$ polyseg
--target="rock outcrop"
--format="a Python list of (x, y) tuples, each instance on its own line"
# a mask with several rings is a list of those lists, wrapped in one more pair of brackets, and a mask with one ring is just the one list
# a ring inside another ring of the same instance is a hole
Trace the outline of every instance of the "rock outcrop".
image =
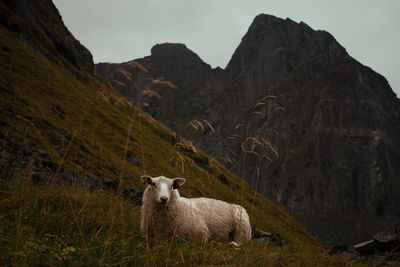
[[(99, 64), (96, 68), (98, 73), (104, 77), (124, 95), (141, 105), (143, 109), (178, 133), (189, 137), (203, 150), (222, 161), (238, 175), (242, 175), (260, 192), (284, 205), (321, 239), (334, 243), (355, 243), (388, 226), (400, 219), (399, 193), (400, 177), (400, 101), (393, 92), (385, 78), (353, 59), (339, 43), (327, 32), (314, 30), (304, 23), (262, 14), (256, 17), (225, 69), (212, 69), (182, 44), (161, 44), (154, 47), (150, 56), (122, 64)], [(197, 135), (190, 126), (202, 131)]]

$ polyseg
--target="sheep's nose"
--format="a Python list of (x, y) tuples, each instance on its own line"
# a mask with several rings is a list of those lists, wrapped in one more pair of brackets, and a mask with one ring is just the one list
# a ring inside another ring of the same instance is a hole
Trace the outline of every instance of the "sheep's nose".
[(162, 202), (162, 204), (165, 204), (167, 202), (168, 198), (166, 197), (160, 197), (160, 199)]

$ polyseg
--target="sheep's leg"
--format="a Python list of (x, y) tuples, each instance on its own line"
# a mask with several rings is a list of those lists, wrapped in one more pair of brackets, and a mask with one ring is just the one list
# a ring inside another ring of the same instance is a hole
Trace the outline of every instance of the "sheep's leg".
[(249, 217), (246, 211), (242, 208), (238, 208), (236, 211), (235, 218), (235, 223), (233, 235), (233, 240), (231, 243), (233, 242), (239, 245), (248, 242), (251, 238), (251, 229), (250, 224)]
[(237, 242), (233, 241), (235, 240), (235, 227), (233, 230), (229, 232), (229, 240), (233, 240), (227, 244), (235, 249), (240, 247), (240, 246)]
[(142, 216), (142, 218), (140, 224), (140, 233), (144, 236), (149, 236), (152, 234), (152, 230), (151, 232), (150, 229), (149, 223), (150, 223), (147, 216)]
[(238, 248), (241, 246), (239, 244), (234, 241), (233, 241), (229, 243), (228, 244), (228, 245), (234, 248)]

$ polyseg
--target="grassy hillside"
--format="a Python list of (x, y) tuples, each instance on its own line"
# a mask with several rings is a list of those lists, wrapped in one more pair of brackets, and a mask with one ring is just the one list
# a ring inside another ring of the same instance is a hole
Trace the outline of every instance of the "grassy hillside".
[[(113, 91), (102, 81), (88, 74), (79, 78), (71, 72), (44, 57), (24, 42), (13, 32), (0, 28), (0, 226), (0, 265), (27, 266), (61, 265), (174, 266), (215, 266), (219, 265), (238, 266), (315, 266), (360, 264), (337, 257), (328, 256), (321, 246), (297, 223), (283, 210), (251, 190), (247, 183), (228, 172), (224, 167), (201, 152), (193, 153), (181, 146), (171, 132), (145, 114), (138, 110)], [(143, 174), (186, 177), (188, 181), (182, 190), (187, 196), (207, 196), (241, 204), (248, 209), (252, 223), (258, 228), (280, 234), (290, 244), (282, 247), (277, 247), (265, 242), (247, 244), (236, 250), (221, 243), (198, 244), (177, 240), (158, 242), (148, 241), (139, 235), (140, 207), (122, 197), (126, 193), (134, 194), (144, 189), (139, 177)]]

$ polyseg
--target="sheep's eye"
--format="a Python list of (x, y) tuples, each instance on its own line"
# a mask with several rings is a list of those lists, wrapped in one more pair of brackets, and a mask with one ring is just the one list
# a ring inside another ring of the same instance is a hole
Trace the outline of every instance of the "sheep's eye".
[(154, 187), (158, 184), (155, 183), (151, 183), (150, 185)]

